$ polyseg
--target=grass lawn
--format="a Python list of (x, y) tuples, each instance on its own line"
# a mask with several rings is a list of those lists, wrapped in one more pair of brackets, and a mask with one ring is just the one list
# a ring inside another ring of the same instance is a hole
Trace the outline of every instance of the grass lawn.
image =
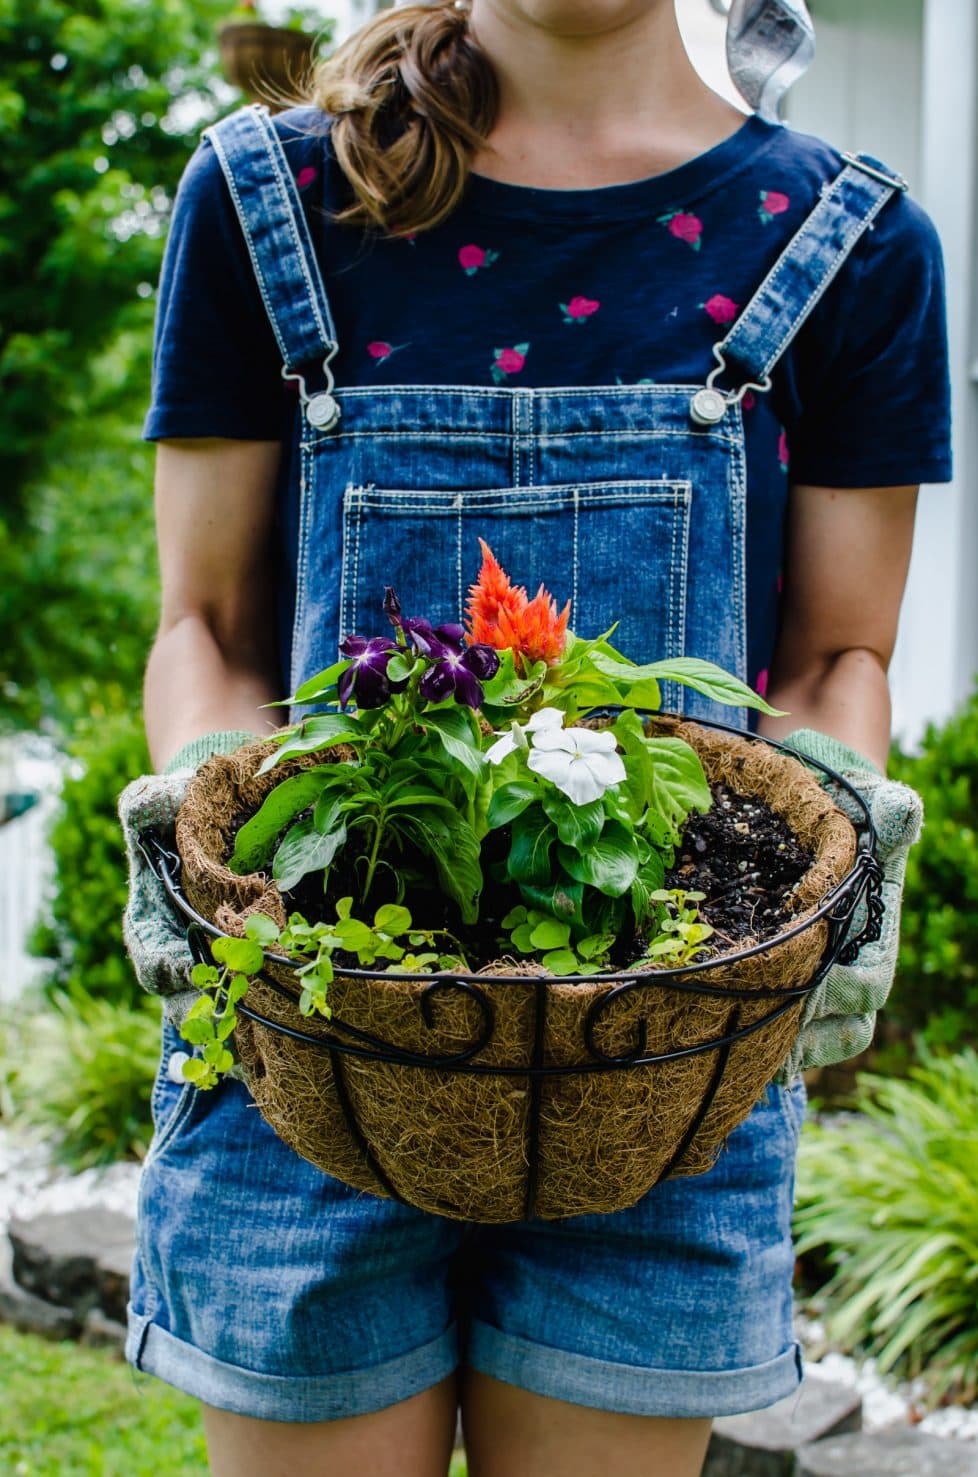
[[(196, 1402), (151, 1377), (136, 1375), (113, 1353), (69, 1343), (53, 1343), (0, 1325), (0, 1472), (8, 1477), (172, 1477), (208, 1473), (206, 1451)], [(465, 1477), (465, 1460), (456, 1455), (450, 1477)]]

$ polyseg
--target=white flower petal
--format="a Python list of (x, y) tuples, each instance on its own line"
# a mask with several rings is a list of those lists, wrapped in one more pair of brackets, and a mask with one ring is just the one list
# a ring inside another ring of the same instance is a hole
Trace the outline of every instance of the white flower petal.
[(555, 781), (562, 792), (568, 796), (575, 805), (584, 805), (600, 798), (604, 792), (605, 787), (593, 773), (587, 763), (581, 760), (572, 760), (566, 777), (560, 782)]
[(617, 753), (605, 754), (598, 753), (589, 755), (582, 761), (601, 784), (606, 788), (613, 787), (626, 779), (626, 771), (623, 761)]
[(577, 752), (577, 745), (573, 730), (565, 730), (561, 728), (548, 727), (534, 732), (532, 740), (534, 750), (546, 752), (560, 751), (570, 754)]
[(525, 726), (528, 731), (537, 732), (549, 728), (559, 728), (563, 726), (564, 714), (561, 710), (548, 707), (539, 710), (533, 714)]
[(535, 749), (530, 752), (527, 761), (528, 768), (562, 788), (562, 782), (576, 763), (572, 755), (562, 751), (540, 751)]
[(598, 731), (577, 727), (567, 730), (575, 736), (579, 752), (587, 754), (602, 752), (614, 752), (617, 745), (615, 735), (609, 730), (602, 730)]
[(501, 736), (485, 753), (485, 757), (491, 764), (499, 764), (511, 753), (515, 751), (517, 745), (515, 737), (511, 733)]

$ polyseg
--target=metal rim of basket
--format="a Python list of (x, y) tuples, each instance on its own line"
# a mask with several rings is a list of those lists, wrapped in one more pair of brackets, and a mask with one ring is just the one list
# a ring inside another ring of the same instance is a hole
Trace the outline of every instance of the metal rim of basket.
[[(778, 741), (715, 721), (695, 718), (699, 725), (771, 746), (821, 771), (845, 791), (857, 807), (857, 855), (850, 871), (803, 920), (762, 943), (680, 968), (583, 976), (426, 974), (342, 967), (343, 977), (368, 981), (406, 981), (425, 986), (416, 999), (425, 1027), (435, 1030), (434, 1002), (441, 993), (462, 993), (476, 1005), (481, 1026), (475, 1039), (458, 1051), (438, 1056), (401, 1047), (332, 1015), (326, 1032), (316, 1035), (274, 1020), (240, 1000), (235, 1009), (249, 1021), (328, 1055), (336, 1093), (347, 1127), (377, 1182), (379, 1192), (409, 1205), (379, 1161), (359, 1122), (348, 1084), (344, 1062), (347, 1057), (388, 1065), (526, 1080), (528, 1089), (526, 1215), (531, 1215), (536, 1201), (543, 1083), (549, 1078), (649, 1067), (714, 1051), (717, 1057), (699, 1104), (673, 1154), (655, 1182), (668, 1178), (699, 1131), (723, 1078), (733, 1046), (779, 1018), (810, 995), (834, 963), (852, 964), (864, 944), (879, 940), (883, 913), (882, 872), (877, 856), (877, 840), (870, 810), (856, 788), (825, 763), (799, 754)], [(645, 1017), (637, 1020), (634, 1044), (617, 1055), (601, 1049), (596, 1031), (613, 1003), (639, 989), (659, 988), (727, 998), (731, 1006), (719, 1035), (674, 1050), (648, 1054)], [(733, 964), (770, 950), (825, 919), (828, 923), (827, 941), (820, 961), (806, 985), (783, 988), (729, 989), (697, 982), (696, 974)], [(582, 1036), (590, 1059), (561, 1066), (545, 1061), (544, 1040), (549, 986), (556, 984), (611, 984), (613, 988), (590, 1002)], [(531, 1061), (514, 1066), (475, 1060), (493, 1040), (496, 1014), (485, 986), (520, 986), (534, 997)], [(180, 883), (181, 858), (150, 830), (137, 841), (179, 917), (187, 921), (187, 942), (197, 962), (210, 962), (208, 940), (228, 936), (197, 912), (184, 896)], [(745, 1025), (741, 1024), (742, 1001), (771, 999), (772, 1009)], [(256, 978), (295, 1008), (296, 996), (264, 969)], [(266, 953), (266, 962), (294, 971), (299, 965), (285, 957)], [(849, 937), (860, 904), (864, 905), (864, 923), (854, 937)], [(442, 1213), (457, 1213), (447, 1204)]]

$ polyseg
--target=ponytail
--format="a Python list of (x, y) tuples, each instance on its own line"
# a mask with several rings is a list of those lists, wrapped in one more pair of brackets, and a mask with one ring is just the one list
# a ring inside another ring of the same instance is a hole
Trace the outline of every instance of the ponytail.
[(331, 144), (338, 162), (354, 192), (355, 200), (336, 218), (351, 225), (377, 227), (392, 235), (410, 234), (439, 224), (454, 210), (461, 198), (472, 160), (494, 125), (498, 103), (497, 83), (490, 64), (469, 36), (466, 11), (445, 0), (432, 4), (414, 4), (382, 12), (316, 68), (312, 82), (312, 101), (331, 117)]

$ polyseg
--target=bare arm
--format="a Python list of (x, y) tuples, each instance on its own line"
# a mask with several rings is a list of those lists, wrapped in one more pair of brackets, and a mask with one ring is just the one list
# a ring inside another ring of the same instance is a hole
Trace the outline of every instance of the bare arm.
[(263, 734), (280, 725), (284, 718), (259, 711), (260, 705), (283, 697), (276, 663), (274, 608), (268, 548), (274, 508), (274, 484), (281, 443), (219, 439), (161, 442), (156, 462), (156, 515), (162, 591), (160, 624), (144, 677), (144, 709), (147, 737), (154, 765), (161, 769), (186, 742), (218, 729), (243, 729)]
[(776, 738), (804, 726), (831, 735), (867, 756), (885, 770), (890, 740), (891, 709), (887, 673), (893, 650), (911, 551), (917, 487), (840, 490), (798, 485), (792, 489), (789, 507), (781, 632), (772, 664), (767, 700), (790, 715), (784, 719), (760, 718), (760, 732)]

